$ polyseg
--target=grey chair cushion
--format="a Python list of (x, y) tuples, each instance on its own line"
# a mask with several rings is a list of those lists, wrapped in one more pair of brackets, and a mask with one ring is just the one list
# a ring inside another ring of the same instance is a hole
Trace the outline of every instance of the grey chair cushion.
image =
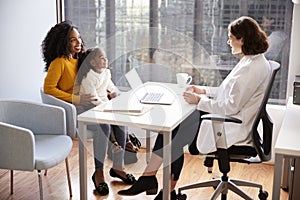
[(47, 169), (52, 167), (64, 161), (70, 152), (72, 148), (72, 141), (70, 137), (65, 135), (36, 135), (35, 138), (35, 168), (38, 170)]

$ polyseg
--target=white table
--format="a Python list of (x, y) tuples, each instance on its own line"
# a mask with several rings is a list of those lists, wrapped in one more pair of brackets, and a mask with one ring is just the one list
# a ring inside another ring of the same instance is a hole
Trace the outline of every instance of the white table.
[[(177, 84), (161, 83), (146, 83), (147, 91), (152, 90), (156, 91), (159, 86), (167, 91), (177, 95), (172, 105), (152, 105), (152, 109), (142, 115), (138, 116), (107, 112), (100, 112), (92, 109), (83, 113), (78, 116), (79, 134), (79, 149), (80, 197), (81, 200), (87, 200), (87, 152), (86, 145), (87, 125), (90, 124), (104, 123), (117, 125), (138, 127), (147, 130), (147, 134), (150, 131), (158, 132), (163, 135), (164, 144), (163, 155), (163, 182), (164, 188), (163, 199), (166, 200), (170, 198), (170, 175), (171, 153), (171, 134), (173, 129), (175, 128), (196, 109), (196, 105), (191, 105), (185, 102), (182, 95), (184, 89), (177, 86)], [(112, 100), (117, 104), (121, 102), (128, 102), (125, 106), (130, 105), (134, 105), (139, 103), (135, 94), (139, 93), (139, 88), (126, 93), (125, 93)], [(147, 143), (148, 148), (149, 150), (149, 143)]]
[(275, 163), (274, 170), (273, 189), (272, 200), (280, 200), (280, 189), (282, 174), (282, 166), (284, 158), (296, 157), (300, 157), (300, 125), (299, 121), (300, 117), (300, 105), (296, 105), (292, 103), (292, 96), (288, 100), (287, 108), (285, 114), (281, 128), (279, 132), (277, 140), (275, 146)]

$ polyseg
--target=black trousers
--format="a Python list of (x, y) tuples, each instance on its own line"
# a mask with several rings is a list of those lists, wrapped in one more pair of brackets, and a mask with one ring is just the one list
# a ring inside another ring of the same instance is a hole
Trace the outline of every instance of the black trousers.
[[(172, 154), (171, 172), (174, 176), (174, 180), (176, 181), (178, 180), (183, 166), (184, 160), (184, 146), (188, 145), (189, 152), (194, 155), (198, 155), (199, 153), (198, 148), (197, 150), (196, 143), (198, 134), (201, 121), (201, 115), (208, 113), (196, 110), (187, 118), (179, 125), (173, 130), (172, 135), (172, 139), (171, 148)], [(156, 139), (155, 144), (153, 149), (153, 153), (163, 158), (163, 135), (159, 134)]]

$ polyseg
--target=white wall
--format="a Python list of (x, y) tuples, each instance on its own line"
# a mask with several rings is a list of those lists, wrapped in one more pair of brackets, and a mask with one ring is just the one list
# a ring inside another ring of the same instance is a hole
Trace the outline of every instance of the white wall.
[(41, 43), (47, 32), (56, 22), (56, 5), (54, 0), (28, 0), (24, 1), (16, 0), (0, 0), (0, 25), (1, 29), (0, 34), (0, 42), (1, 46), (0, 51), (0, 98), (11, 98), (24, 99), (36, 101), (40, 101), (39, 89), (42, 85), (44, 76), (43, 71), (44, 64), (41, 55)]

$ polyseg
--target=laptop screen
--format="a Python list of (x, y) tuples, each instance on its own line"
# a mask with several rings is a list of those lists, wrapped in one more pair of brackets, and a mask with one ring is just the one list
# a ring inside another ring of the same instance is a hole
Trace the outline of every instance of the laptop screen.
[(128, 72), (125, 74), (125, 76), (131, 88), (134, 89), (142, 85), (143, 83), (135, 68), (132, 69)]

